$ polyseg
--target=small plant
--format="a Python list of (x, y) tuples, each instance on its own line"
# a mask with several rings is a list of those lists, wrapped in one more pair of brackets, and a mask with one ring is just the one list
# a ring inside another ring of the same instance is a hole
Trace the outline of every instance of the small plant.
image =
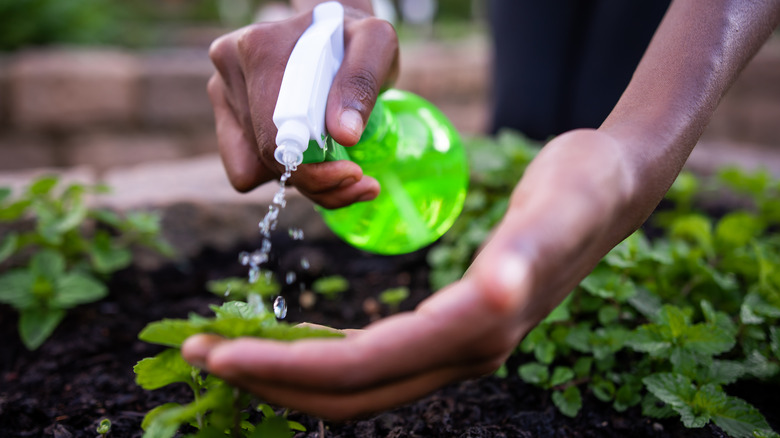
[(379, 296), (379, 301), (384, 304), (388, 306), (390, 313), (398, 313), (401, 303), (409, 297), (410, 293), (409, 289), (406, 287), (398, 287), (385, 290)]
[(337, 299), (339, 295), (349, 289), (349, 285), (348, 280), (341, 276), (329, 276), (320, 278), (314, 281), (312, 285), (312, 289), (314, 292), (323, 296), (329, 300), (333, 300)]
[[(552, 401), (564, 415), (576, 416), (581, 408), (585, 392), (621, 411), (634, 407), (641, 408), (644, 415), (656, 418), (678, 416), (686, 427), (697, 428), (712, 422), (732, 437), (778, 437), (755, 406), (727, 393), (727, 385), (749, 378), (778, 383), (780, 363), (780, 261), (780, 183), (772, 180), (766, 172), (745, 173), (736, 169), (724, 169), (715, 180), (705, 182), (688, 173), (681, 174), (668, 193), (664, 207), (653, 215), (646, 232), (639, 230), (608, 253), (581, 285), (520, 343), (517, 353), (524, 355), (517, 372), (522, 380), (550, 391)], [(478, 139), (467, 149), (472, 156), (472, 186), (463, 216), (453, 228), (455, 236), (445, 235), (440, 244), (428, 254), (432, 269), (431, 282), (439, 287), (460, 277), (480, 243), (502, 215), (517, 177), (512, 166), (523, 168), (534, 154), (524, 139), (504, 133), (497, 145)], [(721, 198), (726, 190), (747, 200), (747, 206), (714, 217), (699, 209), (711, 193)], [(513, 371), (503, 366), (498, 375), (507, 375)]]
[(112, 425), (110, 420), (106, 418), (101, 420), (97, 428), (96, 427), (96, 431), (101, 437), (102, 438), (106, 438), (110, 431)]
[[(188, 319), (171, 319), (150, 323), (139, 335), (140, 340), (170, 347), (154, 357), (141, 360), (134, 368), (137, 383), (146, 390), (153, 390), (172, 384), (183, 383), (189, 386), (193, 393), (193, 401), (188, 404), (166, 403), (151, 410), (146, 416), (142, 424), (146, 437), (164, 438), (174, 436), (182, 427), (191, 426), (197, 430), (194, 436), (199, 437), (223, 436), (261, 438), (289, 438), (295, 430), (304, 431), (303, 425), (287, 419), (285, 415), (277, 415), (270, 406), (261, 403), (213, 375), (206, 375), (200, 370), (187, 363), (181, 356), (179, 349), (186, 338), (198, 333), (210, 333), (232, 338), (249, 336), (284, 341), (313, 337), (341, 337), (338, 332), (291, 325), (278, 321), (274, 315), (266, 310), (266, 306), (259, 304), (259, 297), (255, 295), (248, 302), (230, 301), (220, 306), (211, 306), (216, 317), (208, 318), (192, 314)], [(260, 421), (252, 421), (250, 413), (262, 417)]]
[(255, 294), (266, 299), (277, 296), (281, 291), (281, 285), (272, 276), (270, 271), (261, 271), (258, 275), (257, 280), (253, 283), (244, 278), (238, 277), (233, 277), (222, 279), (209, 281), (206, 286), (210, 292), (227, 300), (241, 300), (246, 301), (250, 295)]
[(131, 245), (144, 245), (167, 255), (172, 254), (172, 249), (159, 235), (159, 218), (152, 213), (132, 212), (123, 217), (112, 211), (89, 207), (85, 198), (89, 195), (106, 193), (107, 187), (72, 184), (58, 190), (58, 177), (49, 176), (37, 179), (17, 198), (12, 200), (10, 188), (0, 188), (0, 224), (5, 223), (11, 229), (0, 241), (0, 263), (19, 266), (0, 275), (0, 303), (9, 304), (20, 312), (19, 334), (26, 347), (31, 350), (38, 348), (51, 334), (64, 317), (67, 309), (103, 298), (108, 293), (103, 280), (112, 273), (129, 265), (132, 260)]

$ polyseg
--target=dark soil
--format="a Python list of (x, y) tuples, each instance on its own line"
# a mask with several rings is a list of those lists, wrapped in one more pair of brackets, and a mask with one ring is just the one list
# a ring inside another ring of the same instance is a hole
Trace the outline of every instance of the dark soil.
[[(73, 309), (55, 333), (38, 351), (28, 352), (16, 336), (17, 315), (7, 306), (0, 307), (0, 328), (6, 337), (0, 346), (0, 437), (95, 437), (95, 428), (103, 417), (113, 422), (111, 437), (141, 437), (140, 424), (146, 411), (158, 405), (170, 401), (185, 402), (191, 400), (187, 387), (173, 387), (145, 392), (134, 383), (133, 364), (158, 352), (160, 348), (137, 340), (137, 334), (147, 323), (164, 318), (184, 317), (190, 312), (211, 315), (207, 305), (221, 301), (203, 287), (208, 280), (247, 274), (237, 262), (238, 251), (259, 248), (259, 242), (253, 242), (227, 253), (207, 252), (185, 264), (171, 265), (152, 273), (130, 268), (115, 275), (110, 283), (110, 296), (103, 301)], [(547, 393), (520, 381), (516, 376), (505, 379), (487, 377), (447, 386), (420, 401), (362, 421), (331, 424), (293, 411), (290, 418), (303, 423), (309, 431), (296, 437), (318, 437), (322, 429), (327, 437), (698, 437), (725, 436), (714, 426), (688, 431), (675, 419), (661, 421), (644, 418), (637, 408), (620, 414), (586, 393), (584, 407), (575, 419), (559, 414)], [(371, 300), (381, 291), (394, 286), (409, 286), (413, 296), (401, 307), (409, 310), (429, 293), (424, 251), (397, 257), (382, 257), (365, 254), (337, 242), (291, 242), (287, 239), (275, 239), (273, 253), (283, 255), (269, 265), (282, 279), (289, 270), (297, 271), (299, 281), (284, 290), (290, 307), (288, 321), (307, 321), (339, 327), (360, 327), (388, 311)], [(351, 288), (337, 301), (320, 300), (308, 311), (299, 305), (300, 282), (307, 285), (317, 276), (339, 274), (349, 279)], [(737, 389), (743, 397), (758, 405), (777, 429), (778, 392), (747, 386)], [(301, 273), (300, 262), (303, 255), (311, 262), (311, 268)], [(764, 399), (750, 399), (751, 393)]]

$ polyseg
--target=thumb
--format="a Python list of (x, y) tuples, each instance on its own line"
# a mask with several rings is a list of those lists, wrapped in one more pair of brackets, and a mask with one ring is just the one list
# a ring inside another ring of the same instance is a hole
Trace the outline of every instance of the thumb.
[(347, 146), (352, 146), (358, 142), (380, 91), (396, 77), (398, 68), (398, 41), (393, 27), (385, 20), (369, 17), (351, 25), (345, 34), (345, 54), (340, 68), (334, 79), (329, 96), (326, 111), (326, 125), (329, 133), (337, 143)]

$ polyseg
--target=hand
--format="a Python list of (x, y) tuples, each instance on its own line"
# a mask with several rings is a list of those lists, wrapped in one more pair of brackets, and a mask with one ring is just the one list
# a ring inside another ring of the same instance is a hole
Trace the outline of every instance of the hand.
[[(311, 22), (310, 10), (283, 22), (253, 24), (217, 39), (211, 46), (210, 55), (217, 71), (209, 81), (208, 91), (214, 109), (219, 150), (230, 182), (237, 190), (245, 192), (273, 179), (278, 179), (284, 169), (273, 157), (276, 131), (272, 116), (286, 63), (295, 43)], [(330, 135), (340, 144), (350, 147), (358, 141), (381, 88), (394, 79), (398, 68), (398, 46), (397, 37), (391, 25), (354, 8), (345, 8), (345, 55), (342, 65), (333, 82), (326, 109), (326, 127)], [(373, 178), (365, 177), (357, 164), (347, 161), (300, 165), (289, 181), (303, 194), (324, 207), (335, 208), (375, 198), (379, 191), (379, 185)]]
[(269, 401), (331, 419), (341, 420), (382, 410), (416, 399), (448, 383), (492, 372), (508, 357), (525, 334), (539, 322), (580, 282), (610, 248), (640, 224), (624, 221), (632, 186), (619, 143), (599, 131), (576, 131), (554, 139), (533, 162), (513, 194), (509, 210), (463, 279), (434, 294), (413, 312), (396, 315), (374, 323), (362, 331), (348, 331), (345, 338), (337, 340), (305, 340), (289, 343), (252, 339), (227, 340), (211, 335), (195, 336), (186, 341), (181, 351), (185, 359)]

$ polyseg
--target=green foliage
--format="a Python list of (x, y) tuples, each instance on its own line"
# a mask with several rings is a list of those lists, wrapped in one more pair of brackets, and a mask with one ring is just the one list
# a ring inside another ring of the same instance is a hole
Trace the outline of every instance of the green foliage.
[(346, 292), (349, 288), (348, 280), (341, 276), (330, 276), (319, 278), (312, 283), (312, 290), (330, 300), (335, 300), (341, 293)]
[[(193, 392), (193, 401), (187, 404), (165, 403), (148, 412), (142, 424), (146, 437), (164, 438), (174, 436), (182, 426), (191, 425), (198, 429), (197, 437), (222, 437), (226, 435), (236, 437), (288, 438), (292, 436), (294, 430), (305, 430), (303, 426), (282, 416), (277, 416), (272, 409), (213, 375), (205, 375), (202, 371), (186, 362), (181, 356), (179, 348), (186, 338), (195, 334), (204, 333), (216, 334), (227, 338), (254, 337), (283, 341), (314, 337), (341, 337), (339, 333), (327, 330), (296, 326), (279, 321), (261, 305), (254, 305), (241, 301), (229, 301), (220, 306), (211, 306), (216, 316), (208, 318), (193, 314), (187, 319), (169, 319), (151, 323), (145, 327), (139, 335), (140, 340), (169, 347), (154, 357), (142, 359), (134, 368), (137, 384), (148, 390), (155, 390), (171, 384), (186, 384)], [(248, 410), (263, 413), (263, 420), (255, 425), (248, 420)], [(260, 298), (256, 295), (249, 302), (256, 302)]]
[(106, 418), (105, 418), (100, 421), (100, 422), (96, 429), (96, 432), (102, 437), (106, 437), (110, 431), (111, 429), (112, 424), (110, 420)]
[(410, 293), (409, 289), (406, 287), (398, 287), (394, 288), (388, 289), (380, 293), (379, 298), (380, 302), (386, 305), (390, 308), (391, 313), (397, 313), (399, 309), (400, 304), (409, 297)]
[(263, 298), (267, 298), (279, 295), (282, 286), (270, 275), (271, 271), (261, 271), (258, 276), (257, 280), (253, 283), (242, 277), (232, 277), (224, 279), (210, 281), (206, 284), (208, 290), (214, 294), (229, 300), (247, 300), (250, 294), (256, 294)]
[[(517, 371), (523, 380), (551, 391), (551, 399), (563, 414), (573, 416), (580, 410), (583, 394), (589, 393), (619, 411), (640, 405), (644, 415), (660, 418), (677, 415), (686, 427), (701, 427), (712, 421), (732, 437), (778, 436), (754, 406), (726, 393), (726, 386), (748, 377), (777, 383), (780, 365), (780, 237), (780, 185), (765, 172), (747, 173), (734, 169), (725, 169), (715, 178), (704, 181), (689, 173), (681, 174), (666, 196), (669, 206), (651, 216), (653, 239), (648, 238), (643, 230), (637, 231), (612, 250), (574, 292), (522, 341), (517, 350), (528, 359)], [(462, 218), (429, 254), (432, 284), (439, 288), (461, 277), (476, 250), (503, 213), (519, 173), (533, 156), (533, 149), (520, 137), (504, 134), (494, 141), (480, 140), (467, 145), (472, 164), (472, 185)], [(741, 207), (715, 217), (701, 208), (713, 194), (721, 199), (739, 196)]]
[(129, 265), (133, 259), (130, 249), (133, 245), (144, 245), (167, 255), (173, 252), (159, 234), (159, 218), (151, 213), (132, 212), (123, 217), (111, 211), (91, 208), (87, 203), (87, 196), (106, 192), (106, 187), (72, 184), (60, 189), (57, 177), (47, 176), (33, 181), (25, 191), (13, 199), (10, 188), (0, 188), (0, 224), (5, 223), (11, 230), (0, 241), (0, 263), (18, 266), (0, 275), (0, 302), (10, 305), (19, 311), (19, 334), (26, 347), (31, 350), (38, 348), (51, 334), (64, 317), (67, 309), (104, 298), (108, 291), (102, 280), (115, 271)]

